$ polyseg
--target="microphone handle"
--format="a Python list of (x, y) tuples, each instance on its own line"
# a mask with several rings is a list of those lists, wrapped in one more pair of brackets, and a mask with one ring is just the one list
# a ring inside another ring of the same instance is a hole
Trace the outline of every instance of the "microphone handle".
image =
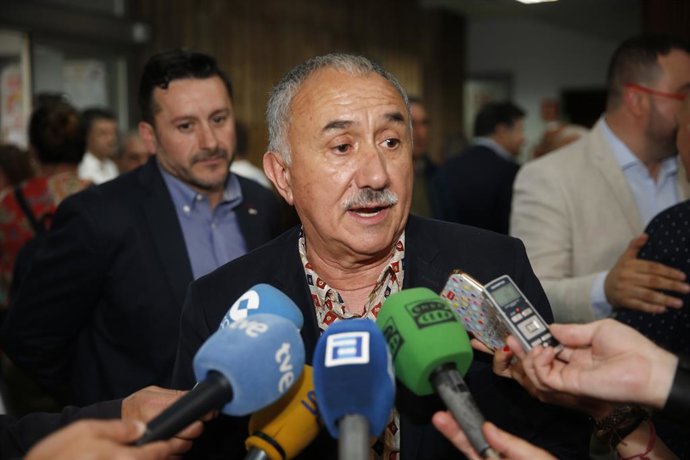
[(491, 448), (481, 432), (481, 427), (485, 420), (471, 394), (466, 384), (454, 364), (444, 364), (431, 374), (431, 382), (436, 391), (457, 422), (476, 451), (484, 458), (497, 459), (501, 457)]
[(210, 371), (202, 382), (198, 383), (195, 387), (147, 424), (146, 432), (136, 441), (135, 445), (139, 446), (156, 441), (169, 439), (193, 422), (199, 419), (211, 410), (218, 409), (233, 399), (233, 392), (230, 383), (220, 372)]
[(339, 460), (369, 460), (369, 423), (365, 416), (357, 414), (352, 414), (344, 416), (338, 423), (339, 436), (338, 455)]
[(268, 454), (263, 450), (255, 447), (252, 447), (248, 452), (244, 459), (245, 460), (270, 460), (270, 458)]

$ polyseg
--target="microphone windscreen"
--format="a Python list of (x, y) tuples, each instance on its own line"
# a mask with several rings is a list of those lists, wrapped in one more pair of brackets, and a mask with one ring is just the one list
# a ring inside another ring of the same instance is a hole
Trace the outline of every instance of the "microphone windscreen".
[(241, 416), (254, 412), (274, 402), (289, 390), (302, 371), (305, 358), (304, 346), (299, 331), (291, 321), (279, 316), (268, 314), (257, 314), (246, 319), (235, 322), (222, 329), (217, 330), (200, 348), (194, 358), (193, 365), (196, 381), (203, 381), (211, 370), (222, 374), (230, 383), (233, 393), (233, 399), (221, 409), (226, 415)]
[(426, 288), (415, 288), (404, 290), (390, 296), (384, 303), (377, 317), (377, 324), (383, 332), (392, 353), (396, 377), (416, 395), (428, 395), (434, 392), (430, 379), (431, 374), (443, 364), (454, 363), (461, 374), (465, 374), (471, 363), (473, 355), (467, 332), (450, 306), (434, 292)]
[(382, 433), (392, 409), (395, 396), (395, 382), (390, 355), (385, 339), (372, 320), (365, 319), (352, 319), (337, 322), (329, 326), (318, 341), (313, 357), (314, 373), (314, 384), (320, 413), (329, 433), (335, 438), (339, 437), (338, 421), (346, 415), (362, 415), (367, 419), (371, 436), (378, 436)]
[(320, 430), (316, 400), (314, 389), (312, 366), (305, 365), (301, 376), (287, 394), (273, 404), (252, 415), (249, 422), (249, 437), (245, 443), (247, 449), (256, 448), (266, 453), (270, 460), (278, 460), (295, 458), (299, 453), (315, 439)]
[(300, 330), (303, 325), (303, 316), (297, 305), (284, 293), (271, 285), (262, 283), (253, 286), (234, 302), (221, 321), (220, 328), (226, 327), (233, 322), (258, 314), (272, 314), (283, 317), (289, 320)]

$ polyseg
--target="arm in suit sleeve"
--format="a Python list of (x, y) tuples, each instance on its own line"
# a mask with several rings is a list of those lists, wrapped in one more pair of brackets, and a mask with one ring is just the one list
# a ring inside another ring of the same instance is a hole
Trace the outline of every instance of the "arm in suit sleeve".
[(530, 261), (549, 298), (556, 322), (589, 322), (594, 320), (590, 299), (590, 294), (596, 273), (573, 277), (572, 268), (572, 220), (570, 216), (564, 190), (560, 186), (558, 175), (546, 170), (538, 162), (525, 165), (517, 175), (514, 187), (510, 229), (511, 234), (522, 240), (525, 244)]
[(6, 415), (0, 415), (0, 459), (21, 458), (37, 443), (45, 437), (77, 420), (84, 419), (111, 419), (120, 418), (120, 413), (122, 401), (118, 399), (99, 403), (82, 408), (70, 406), (64, 408), (61, 413), (33, 413), (17, 419)]
[(103, 247), (108, 244), (98, 232), (96, 224), (83, 205), (85, 201), (73, 196), (64, 201), (57, 211), (52, 229), (39, 249), (10, 309), (2, 329), (2, 344), (9, 358), (46, 390), (60, 399), (65, 398), (70, 378), (70, 369), (72, 357), (71, 347), (84, 325), (88, 322), (92, 311), (97, 306), (106, 269), (107, 253)]

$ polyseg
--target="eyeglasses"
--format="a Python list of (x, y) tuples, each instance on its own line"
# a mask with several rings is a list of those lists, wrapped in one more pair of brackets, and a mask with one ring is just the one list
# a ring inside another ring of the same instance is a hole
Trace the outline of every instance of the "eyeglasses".
[(623, 85), (627, 88), (639, 91), (645, 93), (658, 96), (663, 97), (674, 99), (679, 101), (683, 101), (687, 98), (688, 94), (663, 92), (644, 86), (633, 83), (626, 83)]

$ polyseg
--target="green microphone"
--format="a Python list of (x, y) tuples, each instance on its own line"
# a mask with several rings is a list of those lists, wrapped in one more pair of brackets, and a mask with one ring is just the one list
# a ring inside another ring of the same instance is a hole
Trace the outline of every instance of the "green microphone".
[(489, 446), (481, 431), (484, 419), (462, 377), (467, 371), (472, 361), (473, 354), (468, 335), (455, 313), (441, 297), (428, 288), (413, 288), (391, 295), (382, 306), (376, 321), (388, 343), (393, 359), (397, 378), (411, 391), (420, 397), (437, 392), (478, 453), (485, 458), (499, 458), (498, 454)]

